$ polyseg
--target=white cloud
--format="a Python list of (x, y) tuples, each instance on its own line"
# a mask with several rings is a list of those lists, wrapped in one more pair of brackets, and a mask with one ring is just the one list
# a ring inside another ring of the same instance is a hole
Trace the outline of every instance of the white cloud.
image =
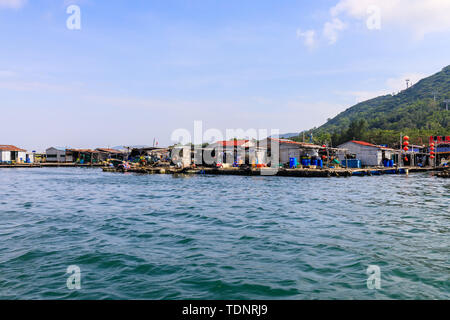
[(381, 17), (383, 28), (401, 29), (405, 29), (411, 32), (419, 39), (430, 33), (450, 31), (450, 21), (449, 17), (450, 7), (450, 0), (353, 0), (340, 0), (338, 4), (331, 8), (330, 12), (333, 17), (337, 17), (343, 15), (359, 20), (366, 21), (369, 17), (368, 8), (376, 6), (380, 9)]
[[(327, 40), (329, 44), (335, 44), (337, 41), (339, 36), (339, 32), (345, 30), (347, 26), (341, 19), (335, 17), (330, 21), (326, 22), (323, 27), (322, 36)], [(297, 38), (303, 39), (305, 46), (311, 49), (315, 48), (319, 42), (316, 31), (312, 29), (303, 32), (301, 29), (297, 29)]]
[(313, 49), (316, 45), (317, 44), (316, 37), (316, 32), (313, 30), (308, 30), (304, 32), (301, 31), (301, 29), (298, 29), (297, 32), (297, 38), (299, 38), (303, 39), (305, 46), (306, 46), (310, 49)]
[(338, 18), (332, 18), (334, 19), (330, 22), (326, 22), (323, 29), (323, 34), (328, 40), (329, 44), (333, 44), (337, 42), (338, 38), (338, 32), (344, 30), (346, 27), (345, 23), (343, 22)]
[[(325, 23), (323, 29), (323, 37), (326, 38), (329, 44), (333, 44), (337, 42), (339, 32), (345, 29), (347, 25), (343, 21), (338, 18), (334, 18), (330, 21)], [(301, 29), (297, 29), (297, 38), (302, 39), (306, 47), (312, 49), (316, 47), (319, 42), (316, 31), (312, 29), (311, 30), (307, 30), (303, 32)]]
[(21, 8), (26, 4), (26, 0), (0, 0), (0, 8), (10, 8), (17, 9)]
[[(394, 32), (401, 30), (406, 31), (414, 37), (420, 40), (428, 34), (442, 32), (450, 32), (450, 0), (339, 0), (337, 4), (330, 9), (331, 20), (325, 23), (323, 27), (323, 37), (327, 39), (330, 45), (336, 43), (339, 37), (339, 33), (346, 29), (352, 19), (358, 21), (366, 28), (373, 30), (387, 29)], [(314, 30), (310, 30), (308, 34), (302, 34), (305, 39), (305, 44), (316, 45), (317, 41)]]

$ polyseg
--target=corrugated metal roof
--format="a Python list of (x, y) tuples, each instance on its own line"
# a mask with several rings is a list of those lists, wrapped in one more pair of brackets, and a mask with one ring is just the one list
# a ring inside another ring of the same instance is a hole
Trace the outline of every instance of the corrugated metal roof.
[(18, 147), (11, 145), (0, 145), (0, 151), (5, 151), (22, 152), (26, 152), (26, 150), (18, 148)]
[(393, 151), (394, 149), (386, 147), (376, 145), (363, 141), (351, 140), (353, 141), (348, 141), (350, 142), (361, 145), (366, 146), (372, 147), (385, 150), (391, 150)]
[(277, 141), (281, 144), (291, 144), (296, 145), (300, 147), (304, 147), (321, 149), (324, 147), (317, 145), (309, 143), (292, 141), (293, 140), (283, 139), (273, 138), (269, 138), (267, 139)]
[(95, 150), (89, 149), (67, 149), (66, 151), (72, 152), (87, 153), (98, 153), (100, 152)]
[(100, 151), (101, 152), (110, 153), (121, 154), (124, 152), (115, 149), (103, 148), (97, 148), (96, 150)]

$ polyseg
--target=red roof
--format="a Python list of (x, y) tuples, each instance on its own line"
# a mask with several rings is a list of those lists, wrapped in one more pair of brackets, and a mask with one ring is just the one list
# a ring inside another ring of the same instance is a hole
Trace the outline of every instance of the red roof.
[(216, 143), (220, 144), (225, 147), (232, 146), (241, 146), (250, 141), (248, 140), (233, 140), (229, 141), (219, 141)]
[(359, 144), (365, 146), (375, 147), (379, 147), (379, 146), (363, 141), (352, 140), (351, 142), (354, 143)]
[(11, 145), (0, 145), (0, 151), (5, 151), (22, 152), (26, 152), (26, 150), (18, 148), (18, 147)]

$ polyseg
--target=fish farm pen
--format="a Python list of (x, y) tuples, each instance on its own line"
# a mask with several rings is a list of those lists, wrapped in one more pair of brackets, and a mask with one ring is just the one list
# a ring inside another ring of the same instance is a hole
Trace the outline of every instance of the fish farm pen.
[(127, 172), (141, 174), (177, 174), (200, 175), (229, 175), (252, 176), (273, 176), (296, 177), (339, 177), (362, 176), (370, 176), (390, 174), (405, 174), (417, 172), (435, 172), (436, 177), (450, 177), (450, 171), (448, 167), (406, 167), (394, 168), (390, 167), (376, 168), (294, 168), (279, 168), (278, 170), (271, 168), (241, 168), (237, 167), (221, 168), (208, 167), (186, 168), (178, 168), (170, 166), (145, 166), (133, 167), (126, 169), (107, 166), (100, 164), (58, 163), (36, 163), (34, 164), (12, 164), (0, 165), (0, 168), (54, 168), (63, 167), (100, 168), (105, 172), (115, 172), (122, 173)]
[(88, 164), (72, 163), (34, 163), (32, 164), (0, 164), (0, 168), (29, 168), (56, 167), (87, 167), (85, 168), (92, 167), (102, 167), (105, 165), (101, 164), (95, 164), (86, 163)]
[(435, 174), (437, 177), (444, 178), (450, 178), (450, 169), (446, 169), (445, 171), (442, 171)]
[(274, 176), (297, 177), (339, 177), (362, 176), (368, 176), (390, 174), (406, 174), (416, 172), (422, 172), (441, 171), (446, 168), (418, 167), (384, 168), (351, 169), (345, 168), (311, 169), (309, 168), (291, 169), (281, 168), (277, 170), (269, 168), (209, 168), (211, 167), (185, 168), (181, 169), (170, 167), (141, 167), (126, 169), (108, 167), (104, 167), (102, 171), (109, 172), (127, 172), (143, 174), (178, 174), (207, 175), (229, 175), (252, 176)]

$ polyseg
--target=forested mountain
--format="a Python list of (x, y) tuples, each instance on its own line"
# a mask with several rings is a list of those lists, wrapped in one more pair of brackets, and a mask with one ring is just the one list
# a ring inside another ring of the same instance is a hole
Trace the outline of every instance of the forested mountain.
[[(386, 95), (359, 103), (343, 112), (320, 127), (304, 132), (307, 137), (312, 133), (314, 141), (318, 143), (327, 143), (335, 146), (351, 139), (364, 140), (377, 144), (388, 144), (394, 146), (399, 140), (400, 133), (409, 135), (414, 143), (423, 144), (427, 143), (429, 135), (450, 135), (450, 111), (446, 111), (444, 100), (450, 99), (450, 66), (446, 66), (442, 71), (420, 81), (409, 88), (395, 95)], [(298, 137), (290, 138), (294, 140), (302, 140), (303, 132)]]

